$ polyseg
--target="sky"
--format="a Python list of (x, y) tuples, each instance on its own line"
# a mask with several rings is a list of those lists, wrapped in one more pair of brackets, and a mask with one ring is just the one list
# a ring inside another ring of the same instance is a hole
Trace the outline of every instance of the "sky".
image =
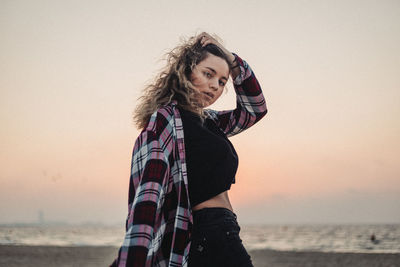
[[(285, 223), (400, 223), (400, 48), (400, 1), (372, 1), (368, 0), (328, 1), (306, 0), (254, 1), (106, 1), (0, 0), (0, 223), (33, 222), (43, 219), (48, 222), (124, 224), (127, 213), (127, 201), (132, 148), (139, 132), (133, 123), (132, 112), (143, 87), (152, 80), (164, 63), (162, 56), (186, 38), (205, 31), (219, 36), (226, 47), (247, 61), (261, 84), (268, 108), (268, 114), (254, 126), (231, 139), (239, 156), (239, 166), (236, 181), (228, 194), (240, 224)], [(232, 85), (211, 108), (220, 110), (235, 108), (235, 95)]]

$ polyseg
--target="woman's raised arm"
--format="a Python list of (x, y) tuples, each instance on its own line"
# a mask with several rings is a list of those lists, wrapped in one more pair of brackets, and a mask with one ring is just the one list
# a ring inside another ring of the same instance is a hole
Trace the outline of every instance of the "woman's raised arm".
[(232, 75), (233, 83), (236, 94), (237, 107), (233, 110), (217, 111), (208, 109), (207, 111), (226, 135), (228, 136), (232, 136), (239, 133), (253, 125), (266, 115), (267, 111), (266, 102), (259, 83), (255, 75), (249, 65), (237, 55), (233, 54), (235, 58), (234, 67), (234, 71), (239, 72), (236, 77)]
[(247, 63), (236, 54), (232, 53), (208, 33), (203, 32), (200, 36), (200, 42), (203, 47), (211, 43), (216, 45), (221, 48), (228, 57), (231, 62), (231, 75), (235, 91), (236, 92), (237, 106), (235, 110), (217, 111), (207, 109), (208, 112), (227, 136), (232, 136), (239, 133), (253, 125), (263, 117), (264, 117), (267, 112), (266, 102), (262, 92), (261, 87), (253, 72)]

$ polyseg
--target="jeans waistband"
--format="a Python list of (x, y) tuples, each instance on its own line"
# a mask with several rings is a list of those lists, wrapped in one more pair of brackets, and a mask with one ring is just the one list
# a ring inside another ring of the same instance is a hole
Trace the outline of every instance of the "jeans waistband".
[(230, 217), (236, 220), (237, 219), (237, 215), (229, 209), (221, 207), (212, 207), (208, 208), (204, 208), (199, 210), (193, 211), (193, 219), (195, 223), (200, 224), (210, 222), (215, 222), (219, 220), (220, 219), (228, 218)]

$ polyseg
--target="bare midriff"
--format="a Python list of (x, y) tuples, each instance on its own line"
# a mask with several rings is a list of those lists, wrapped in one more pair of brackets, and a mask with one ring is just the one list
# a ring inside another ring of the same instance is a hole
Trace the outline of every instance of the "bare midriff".
[(228, 190), (227, 190), (203, 202), (193, 207), (192, 210), (199, 210), (204, 208), (219, 207), (227, 208), (233, 212), (233, 209), (230, 203), (228, 195)]

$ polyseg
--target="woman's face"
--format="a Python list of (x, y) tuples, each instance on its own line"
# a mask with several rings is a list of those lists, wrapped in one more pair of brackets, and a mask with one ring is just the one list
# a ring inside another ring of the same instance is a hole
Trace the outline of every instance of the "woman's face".
[(198, 100), (202, 108), (209, 106), (215, 102), (221, 95), (226, 84), (228, 80), (229, 74), (229, 66), (225, 60), (212, 54), (208, 53), (207, 57), (196, 65), (193, 70), (190, 78), (192, 83), (195, 87), (200, 95)]

